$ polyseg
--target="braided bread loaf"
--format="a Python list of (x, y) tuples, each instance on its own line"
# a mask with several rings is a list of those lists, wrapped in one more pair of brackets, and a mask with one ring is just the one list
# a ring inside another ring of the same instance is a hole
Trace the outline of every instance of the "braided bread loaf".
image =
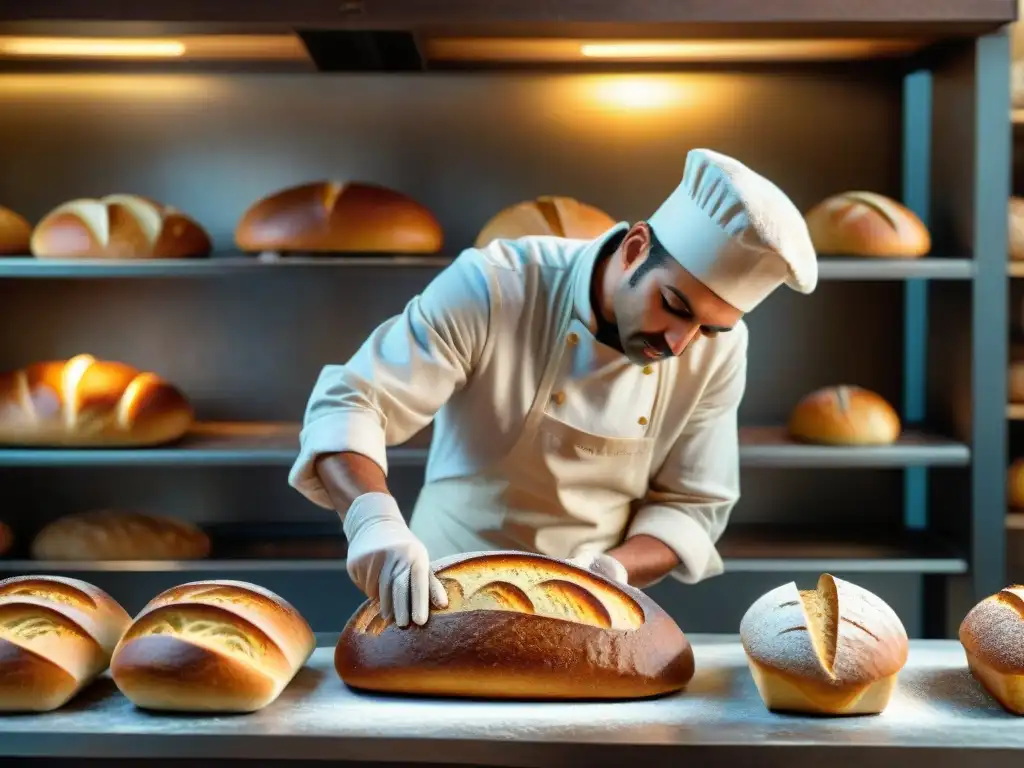
[(66, 361), (38, 363), (0, 375), (0, 444), (34, 446), (93, 447), (97, 446), (120, 447), (153, 445), (179, 439), (194, 421), (192, 407), (181, 392), (155, 374), (142, 372), (126, 364), (99, 360), (83, 354)]
[(355, 688), (386, 692), (494, 698), (611, 699), (648, 697), (682, 689), (695, 673), (691, 645), (675, 622), (643, 592), (614, 582), (560, 560), (521, 552), (492, 552), (456, 556), (434, 563), (434, 570), (448, 593), (449, 607), (432, 611), (427, 624), (403, 629), (380, 618), (377, 601), (365, 602), (347, 623), (335, 650), (335, 667), (343, 682)]
[(121, 510), (97, 510), (65, 516), (52, 522), (37, 534), (32, 545), (32, 554), (35, 559), (72, 561), (111, 560), (180, 560), (205, 558), (210, 552), (210, 538), (200, 529), (186, 521), (157, 515)]
[(153, 259), (208, 256), (212, 248), (211, 240), (201, 225), (185, 214), (171, 207), (138, 195), (111, 195), (98, 199), (78, 199), (66, 202), (49, 213), (37, 224), (31, 239), (31, 251), (37, 258)]
[(85, 582), (69, 578), (29, 575), (0, 580), (0, 711), (49, 711), (62, 706), (106, 669), (117, 641), (131, 622), (130, 616), (107, 593)]
[(160, 710), (236, 712), (250, 712), (263, 708), (275, 700), (309, 658), (315, 647), (315, 638), (307, 622), (288, 602), (266, 589), (245, 582), (216, 580), (186, 583), (168, 590), (151, 600), (137, 616), (116, 647), (111, 662), (111, 674), (120, 691), (139, 707)]
[(30, 246), (31, 226), (27, 220), (15, 212), (0, 205), (0, 255), (24, 255), (28, 253)]
[(533, 200), (525, 201), (508, 207), (498, 212), (482, 227), (475, 242), (475, 247), (480, 248), (497, 239), (515, 239), (527, 236), (552, 236), (576, 239), (590, 239), (595, 238), (612, 228), (617, 222), (603, 211), (569, 197), (551, 196), (542, 196)]

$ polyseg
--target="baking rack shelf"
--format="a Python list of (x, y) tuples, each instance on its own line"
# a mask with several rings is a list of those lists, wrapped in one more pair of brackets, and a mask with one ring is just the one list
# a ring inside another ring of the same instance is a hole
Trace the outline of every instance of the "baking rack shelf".
[[(0, 467), (134, 465), (289, 465), (297, 455), (299, 425), (287, 423), (201, 422), (180, 441), (170, 446), (140, 449), (0, 449)], [(783, 427), (741, 427), (740, 432), (741, 464), (752, 467), (805, 468), (895, 468), (915, 466), (964, 466), (970, 464), (971, 454), (967, 445), (924, 432), (907, 430), (897, 443), (889, 446), (841, 447), (802, 444), (788, 440)], [(389, 449), (389, 463), (393, 466), (421, 466), (426, 463), (430, 434), (425, 430), (408, 442)]]
[[(442, 268), (452, 262), (452, 256), (396, 255), (293, 256), (274, 258), (225, 253), (206, 258), (142, 261), (82, 260), (45, 260), (28, 257), (0, 258), (0, 278), (66, 279), (71, 278), (152, 278), (266, 274), (266, 270), (320, 270), (375, 267), (399, 267)], [(825, 280), (848, 280), (896, 281), (912, 279), (969, 280), (974, 276), (975, 266), (973, 260), (960, 258), (882, 259), (863, 259), (838, 257), (821, 257), (819, 264), (819, 278)]]

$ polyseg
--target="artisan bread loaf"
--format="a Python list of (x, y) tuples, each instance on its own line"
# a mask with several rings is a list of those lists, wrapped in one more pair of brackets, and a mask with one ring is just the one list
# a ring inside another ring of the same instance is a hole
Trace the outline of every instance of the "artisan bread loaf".
[(32, 545), (32, 554), (36, 559), (71, 561), (137, 560), (187, 560), (205, 558), (210, 552), (210, 541), (206, 534), (189, 522), (162, 516), (125, 510), (97, 510), (64, 516), (44, 527), (36, 536)]
[(185, 711), (250, 712), (263, 708), (275, 700), (309, 658), (315, 647), (315, 638), (307, 622), (288, 602), (270, 591), (249, 583), (225, 580), (190, 582), (163, 592), (147, 604), (118, 643), (111, 662), (111, 674), (120, 691), (136, 705), (145, 709)]
[(1007, 474), (1008, 503), (1010, 507), (1017, 509), (1024, 509), (1024, 458), (1017, 458), (1010, 465)]
[(154, 373), (142, 372), (121, 362), (101, 361), (84, 353), (66, 361), (41, 362), (0, 375), (0, 444), (32, 446), (91, 447), (119, 447), (155, 445), (179, 439), (193, 423), (193, 411), (184, 394)]
[(821, 254), (872, 257), (918, 257), (927, 254), (931, 248), (931, 238), (928, 230), (915, 213), (893, 199), (871, 192), (851, 191), (825, 198), (807, 213), (805, 219), (816, 251)]
[(983, 600), (970, 610), (960, 625), (959, 638), (964, 649), (971, 673), (996, 701), (1011, 714), (1024, 715), (1024, 585), (1012, 585)]
[(1024, 260), (1024, 197), (1012, 196), (1009, 201), (1008, 233), (1009, 255), (1012, 260)]
[(897, 615), (881, 598), (858, 586), (823, 573), (815, 590), (799, 590), (794, 582), (775, 588), (754, 602), (741, 620), (740, 637), (755, 684), (768, 710), (835, 715), (881, 713), (889, 703), (899, 673), (908, 658), (909, 643), (905, 628)]
[(49, 711), (62, 706), (106, 669), (117, 641), (131, 622), (130, 617), (119, 604), (103, 591), (80, 580), (53, 576), (29, 575), (0, 580), (0, 711)]
[(259, 200), (246, 211), (237, 226), (235, 238), (239, 249), (254, 252), (346, 252), (437, 253), (443, 246), (442, 228), (430, 210), (406, 195), (378, 185), (356, 182), (321, 181), (284, 189)]
[(378, 603), (371, 600), (359, 608), (347, 624), (336, 647), (335, 667), (342, 680), (353, 688), (392, 693), (494, 698), (566, 699), (614, 699), (647, 697), (683, 689), (695, 672), (691, 645), (675, 622), (645, 594), (559, 560), (520, 552), (488, 552), (456, 556), (434, 563), (434, 571), (448, 593), (449, 607), (432, 611), (426, 624), (402, 629), (380, 617)]
[(1011, 403), (1024, 403), (1024, 360), (1011, 360), (1008, 369), (1008, 398)]
[(0, 206), (0, 255), (27, 255), (30, 251), (30, 240), (32, 228), (28, 221), (20, 215), (4, 206)]
[(901, 434), (900, 418), (892, 406), (877, 393), (855, 386), (836, 386), (819, 389), (805, 396), (792, 410), (788, 426), (790, 436), (796, 440), (813, 444), (860, 446), (893, 444)]
[(95, 199), (78, 199), (67, 202), (51, 211), (37, 225), (31, 237), (31, 252), (39, 258), (154, 259), (200, 257), (209, 255), (212, 247), (209, 236), (200, 224), (181, 211), (141, 196), (121, 194)]
[(14, 543), (14, 535), (11, 529), (6, 523), (0, 522), (0, 556), (6, 555), (11, 549)]
[(616, 224), (615, 220), (599, 209), (569, 197), (559, 196), (542, 196), (535, 199), (518, 203), (501, 210), (486, 223), (479, 233), (475, 242), (476, 248), (484, 247), (496, 239), (515, 239), (526, 236), (550, 236), (587, 240), (595, 238), (607, 231)]

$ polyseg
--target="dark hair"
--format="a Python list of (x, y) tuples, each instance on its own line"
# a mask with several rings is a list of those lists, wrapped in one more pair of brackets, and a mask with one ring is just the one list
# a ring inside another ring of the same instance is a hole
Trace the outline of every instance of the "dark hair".
[(665, 264), (673, 257), (661, 243), (648, 225), (648, 230), (650, 238), (650, 244), (648, 253), (646, 257), (638, 266), (629, 279), (629, 286), (634, 287), (647, 273), (656, 268)]

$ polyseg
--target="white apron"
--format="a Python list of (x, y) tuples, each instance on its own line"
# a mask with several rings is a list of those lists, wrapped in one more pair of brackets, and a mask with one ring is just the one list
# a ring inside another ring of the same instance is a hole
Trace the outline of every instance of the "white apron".
[[(562, 358), (571, 345), (565, 343), (572, 317), (574, 278), (555, 291), (549, 348), (553, 350), (541, 376), (540, 384), (517, 441), (505, 457), (477, 475), (427, 483), (420, 492), (409, 526), (426, 547), (432, 560), (467, 552), (506, 549), (522, 550), (563, 558), (604, 551), (621, 543), (630, 520), (633, 504), (647, 495), (655, 438), (608, 437), (583, 432), (546, 413)], [(648, 434), (656, 435), (665, 409), (667, 376), (663, 366), (655, 366), (658, 380)], [(573, 278), (588, 260), (580, 259), (573, 269)]]

